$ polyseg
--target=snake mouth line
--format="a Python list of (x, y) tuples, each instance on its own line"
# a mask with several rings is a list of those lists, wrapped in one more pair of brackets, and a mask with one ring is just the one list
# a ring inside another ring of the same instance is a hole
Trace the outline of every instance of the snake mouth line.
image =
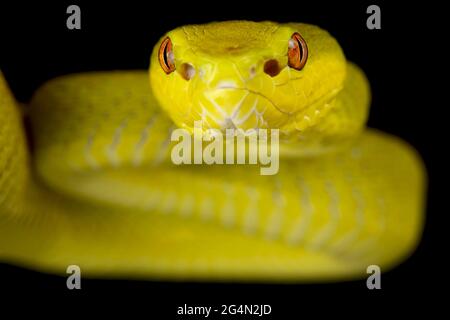
[(215, 90), (241, 90), (258, 96), (264, 99), (270, 103), (275, 109), (284, 115), (291, 117), (300, 112), (304, 112), (310, 109), (310, 108), (319, 104), (324, 104), (330, 101), (338, 95), (343, 88), (342, 86), (329, 91), (318, 97), (311, 102), (303, 108), (294, 112), (288, 112), (283, 110), (271, 99), (262, 93), (245, 87), (229, 86), (221, 86)]
[[(244, 87), (237, 86), (230, 82), (224, 82), (213, 89), (207, 90), (204, 94), (207, 99), (212, 102), (217, 112), (219, 112), (219, 118), (210, 113), (203, 103), (199, 101), (199, 107), (203, 110), (201, 113), (197, 113), (202, 120), (206, 119), (205, 114), (212, 118), (214, 122), (218, 123), (221, 129), (239, 128), (242, 121), (235, 122), (235, 117), (240, 108), (240, 106), (249, 94), (261, 99), (261, 103), (267, 103), (272, 106), (274, 110), (278, 111), (284, 118), (277, 129), (283, 129), (298, 117), (304, 114), (305, 119), (309, 120), (312, 116), (310, 110), (314, 107), (320, 114), (325, 109), (342, 89), (342, 87), (336, 88), (325, 93), (312, 101), (299, 110), (288, 112), (281, 109), (272, 99), (261, 92)], [(237, 91), (241, 91), (245, 92), (243, 97), (234, 108), (230, 115), (226, 112), (224, 107), (208, 98), (209, 94), (208, 92), (219, 92), (224, 90)], [(264, 121), (263, 116), (266, 109), (264, 111), (260, 111), (256, 114), (259, 117), (257, 125), (252, 128), (257, 129)], [(252, 111), (243, 117), (247, 120)], [(251, 109), (254, 110), (256, 105)]]
[(282, 110), (282, 109), (277, 106), (275, 102), (274, 102), (268, 97), (262, 93), (254, 90), (248, 89), (250, 88), (231, 86), (233, 85), (227, 86), (222, 86), (218, 87), (214, 90), (238, 90), (245, 91), (250, 94), (253, 94), (268, 101), (276, 110), (283, 114), (288, 116), (292, 114)]

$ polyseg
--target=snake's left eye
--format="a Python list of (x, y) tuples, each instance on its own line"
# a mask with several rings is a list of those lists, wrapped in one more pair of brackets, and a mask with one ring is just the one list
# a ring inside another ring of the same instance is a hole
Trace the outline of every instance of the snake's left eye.
[(170, 74), (171, 72), (175, 71), (174, 56), (172, 47), (172, 43), (169, 37), (166, 37), (162, 42), (159, 49), (159, 55), (158, 53), (159, 62), (162, 68), (166, 74)]
[(301, 36), (297, 31), (291, 37), (289, 41), (288, 48), (288, 65), (292, 68), (299, 70), (303, 68), (306, 63), (308, 56), (308, 48), (305, 40)]

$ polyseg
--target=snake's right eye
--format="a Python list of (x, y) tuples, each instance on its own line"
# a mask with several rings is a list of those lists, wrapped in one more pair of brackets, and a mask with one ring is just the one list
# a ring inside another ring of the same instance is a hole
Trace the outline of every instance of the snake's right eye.
[(166, 74), (170, 74), (171, 72), (175, 71), (174, 56), (172, 47), (172, 43), (169, 37), (166, 37), (162, 42), (159, 49), (159, 55), (158, 53), (159, 62), (162, 68)]
[(297, 31), (291, 37), (289, 41), (288, 48), (288, 65), (292, 68), (297, 70), (301, 70), (305, 65), (308, 58), (308, 48), (306, 42), (301, 35)]

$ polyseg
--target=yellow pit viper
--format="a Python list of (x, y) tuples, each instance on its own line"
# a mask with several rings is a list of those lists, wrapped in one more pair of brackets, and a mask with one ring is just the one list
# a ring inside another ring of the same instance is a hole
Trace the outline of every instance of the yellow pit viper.
[[(366, 275), (366, 268), (373, 263), (385, 271), (407, 258), (419, 241), (424, 219), (425, 169), (416, 151), (396, 137), (365, 127), (370, 97), (368, 81), (358, 67), (347, 61), (338, 43), (330, 34), (316, 26), (299, 23), (230, 21), (179, 27), (165, 34), (155, 46), (151, 57), (149, 73), (142, 71), (92, 72), (59, 77), (44, 84), (34, 95), (28, 107), (33, 151), (29, 151), (18, 107), (2, 76), (0, 82), (0, 260), (46, 272), (64, 273), (68, 265), (78, 265), (85, 276), (200, 280), (317, 281), (356, 278)], [(171, 131), (176, 128), (191, 129), (199, 119), (210, 128), (279, 129), (281, 142), (279, 172), (271, 176), (260, 175), (258, 165), (174, 165), (171, 161)]]

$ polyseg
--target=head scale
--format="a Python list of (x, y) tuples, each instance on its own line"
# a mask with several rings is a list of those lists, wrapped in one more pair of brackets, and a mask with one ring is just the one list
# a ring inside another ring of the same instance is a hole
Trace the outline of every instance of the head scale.
[(162, 37), (155, 47), (151, 58), (150, 79), (154, 94), (161, 105), (178, 126), (192, 129), (196, 120), (203, 120), (204, 127), (221, 129), (234, 128), (248, 129), (259, 128), (277, 128), (288, 131), (299, 127), (299, 115), (311, 108), (317, 108), (315, 114), (327, 112), (332, 104), (334, 98), (342, 87), (345, 78), (346, 62), (341, 49), (336, 40), (325, 31), (315, 26), (297, 23), (281, 24), (266, 22), (230, 21), (198, 25), (189, 25), (172, 30)]

